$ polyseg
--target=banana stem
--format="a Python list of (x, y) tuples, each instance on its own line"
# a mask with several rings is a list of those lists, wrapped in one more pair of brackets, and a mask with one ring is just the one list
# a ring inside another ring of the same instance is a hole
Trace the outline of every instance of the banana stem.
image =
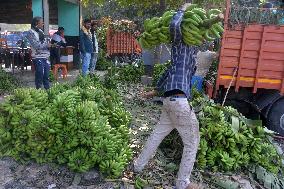
[(222, 19), (219, 18), (219, 16), (212, 18), (204, 21), (202, 25), (203, 27), (207, 27), (208, 28), (212, 26), (212, 25), (221, 21)]

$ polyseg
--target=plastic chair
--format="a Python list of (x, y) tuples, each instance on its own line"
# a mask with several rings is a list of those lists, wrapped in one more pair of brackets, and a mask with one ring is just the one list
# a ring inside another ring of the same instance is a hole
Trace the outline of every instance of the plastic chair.
[(66, 65), (62, 64), (55, 64), (53, 70), (53, 74), (55, 79), (57, 80), (58, 78), (58, 69), (61, 68), (62, 69), (62, 73), (64, 80), (66, 78), (68, 73)]

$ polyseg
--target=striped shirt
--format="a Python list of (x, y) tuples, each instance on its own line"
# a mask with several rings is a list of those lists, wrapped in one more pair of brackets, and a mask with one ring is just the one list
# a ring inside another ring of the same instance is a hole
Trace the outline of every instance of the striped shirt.
[(157, 84), (157, 88), (159, 92), (166, 92), (174, 90), (178, 90), (183, 91), (187, 98), (191, 98), (190, 91), (191, 93), (191, 79), (195, 72), (196, 68), (196, 57), (198, 50), (199, 50), (197, 46), (190, 46), (185, 44), (182, 40), (181, 23), (184, 13), (183, 11), (179, 11), (174, 16), (170, 25), (170, 30), (172, 41), (171, 61), (172, 63), (168, 70), (162, 75)]
[(28, 40), (31, 46), (32, 53), (32, 57), (33, 59), (37, 58), (41, 58), (48, 59), (50, 55), (50, 52), (48, 48), (48, 43), (45, 38), (45, 40), (44, 42), (40, 42), (38, 33), (35, 30), (31, 29), (27, 32), (26, 38), (28, 39)]

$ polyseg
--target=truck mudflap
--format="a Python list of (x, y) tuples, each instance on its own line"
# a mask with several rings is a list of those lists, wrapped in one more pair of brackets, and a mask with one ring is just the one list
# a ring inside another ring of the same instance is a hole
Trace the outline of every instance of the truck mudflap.
[(258, 93), (255, 95), (253, 105), (254, 103), (254, 108), (259, 112), (266, 118), (271, 108), (275, 102), (282, 98), (284, 98), (278, 91), (274, 90), (265, 90), (262, 92)]

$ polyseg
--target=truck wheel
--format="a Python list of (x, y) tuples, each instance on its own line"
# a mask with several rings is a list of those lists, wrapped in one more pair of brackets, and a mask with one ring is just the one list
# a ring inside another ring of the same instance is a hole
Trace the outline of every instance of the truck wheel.
[(284, 98), (282, 98), (274, 103), (271, 108), (268, 115), (267, 120), (267, 124), (268, 128), (274, 131), (279, 133), (280, 135), (284, 136)]

